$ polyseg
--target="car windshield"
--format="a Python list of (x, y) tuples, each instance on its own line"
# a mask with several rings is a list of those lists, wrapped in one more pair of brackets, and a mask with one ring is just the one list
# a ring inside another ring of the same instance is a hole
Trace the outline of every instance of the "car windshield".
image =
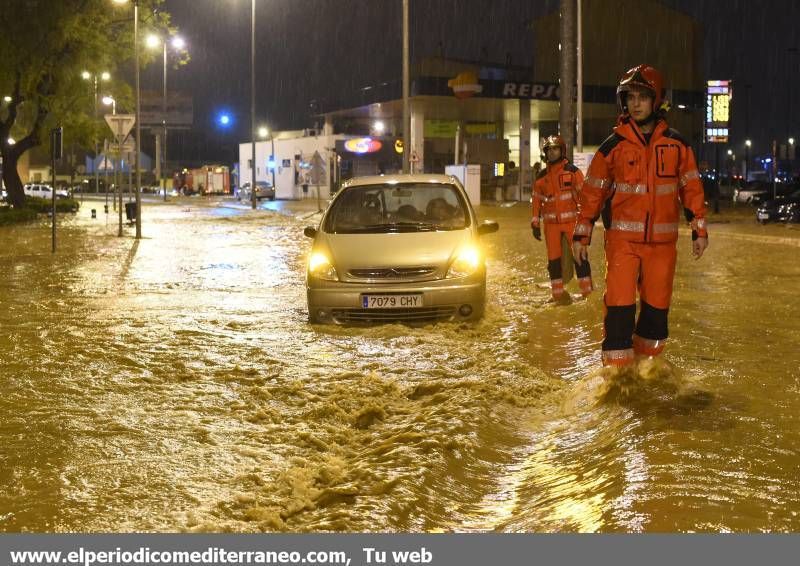
[(408, 232), (465, 229), (468, 225), (469, 217), (466, 211), (466, 203), (455, 186), (444, 183), (414, 183), (390, 184), (383, 184), (356, 186), (348, 188), (333, 202), (326, 218), (325, 230), (330, 233), (367, 233)]

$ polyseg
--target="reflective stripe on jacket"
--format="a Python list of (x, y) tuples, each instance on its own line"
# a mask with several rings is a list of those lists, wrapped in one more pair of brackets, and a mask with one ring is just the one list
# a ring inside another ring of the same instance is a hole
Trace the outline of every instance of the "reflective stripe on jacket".
[(584, 179), (581, 171), (565, 158), (553, 164), (549, 164), (546, 168), (537, 178), (534, 183), (532, 195), (532, 215), (535, 223), (541, 217), (547, 222), (574, 222), (577, 216), (577, 204)]
[(704, 195), (692, 148), (673, 130), (669, 129), (663, 120), (657, 122), (648, 145), (638, 126), (626, 119), (614, 128), (614, 132), (600, 147), (592, 159), (581, 193), (579, 217), (574, 238), (586, 242), (591, 234), (591, 227), (602, 212), (609, 240), (619, 239), (638, 242), (667, 242), (676, 241), (682, 208), (700, 236), (706, 237)]

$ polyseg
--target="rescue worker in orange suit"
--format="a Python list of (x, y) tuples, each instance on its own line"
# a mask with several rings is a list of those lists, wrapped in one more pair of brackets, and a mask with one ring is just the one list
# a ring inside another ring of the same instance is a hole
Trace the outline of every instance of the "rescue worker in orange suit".
[[(541, 222), (544, 221), (544, 229), (552, 296), (554, 301), (558, 301), (564, 296), (564, 284), (562, 276), (562, 255), (566, 250), (562, 250), (562, 238), (566, 243), (571, 241), (578, 214), (578, 199), (584, 179), (581, 171), (566, 159), (566, 146), (562, 136), (549, 136), (545, 140), (542, 148), (547, 165), (537, 176), (532, 193), (532, 216), (531, 227), (534, 238), (541, 241)], [(581, 263), (575, 262), (575, 270), (582, 295), (587, 296), (592, 290), (592, 282), (589, 262), (585, 261)]]
[[(617, 87), (617, 100), (621, 114), (612, 134), (601, 145), (592, 160), (581, 193), (578, 219), (573, 238), (573, 252), (577, 261), (586, 260), (594, 223), (601, 214), (604, 222), (607, 277), (604, 301), (604, 339), (602, 343), (603, 365), (624, 366), (635, 361), (636, 356), (658, 356), (662, 351), (668, 336), (668, 313), (676, 264), (678, 230), (682, 208), (692, 230), (693, 254), (698, 260), (708, 246), (708, 239), (703, 189), (692, 149), (679, 133), (669, 128), (664, 118), (669, 106), (664, 99), (664, 84), (661, 74), (650, 65), (638, 65), (624, 74)], [(637, 290), (641, 301), (637, 320), (635, 306)]]

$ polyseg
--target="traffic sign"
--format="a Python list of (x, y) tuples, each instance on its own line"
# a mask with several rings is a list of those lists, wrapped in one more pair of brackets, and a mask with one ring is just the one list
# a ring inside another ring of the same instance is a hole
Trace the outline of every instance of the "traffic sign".
[(118, 142), (123, 142), (135, 123), (135, 115), (131, 114), (113, 114), (111, 115), (105, 115), (105, 120), (116, 137)]
[(128, 153), (133, 154), (135, 151), (135, 140), (133, 136), (129, 136), (123, 143), (119, 145), (119, 153)]

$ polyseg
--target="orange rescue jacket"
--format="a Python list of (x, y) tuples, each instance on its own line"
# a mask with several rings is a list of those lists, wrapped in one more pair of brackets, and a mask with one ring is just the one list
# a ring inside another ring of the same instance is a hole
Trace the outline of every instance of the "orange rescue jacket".
[(532, 193), (532, 210), (533, 224), (538, 226), (540, 215), (546, 222), (555, 223), (576, 222), (579, 196), (584, 180), (582, 172), (565, 158), (555, 163), (550, 164), (540, 173), (535, 181)]
[(608, 241), (621, 240), (640, 242), (669, 242), (677, 240), (681, 208), (698, 236), (706, 238), (706, 214), (703, 190), (692, 149), (675, 130), (670, 129), (663, 120), (657, 121), (649, 143), (634, 122), (626, 117), (614, 129), (614, 133), (604, 141), (592, 159), (580, 197), (579, 216), (574, 235), (575, 241), (589, 242), (594, 221), (602, 214)]

